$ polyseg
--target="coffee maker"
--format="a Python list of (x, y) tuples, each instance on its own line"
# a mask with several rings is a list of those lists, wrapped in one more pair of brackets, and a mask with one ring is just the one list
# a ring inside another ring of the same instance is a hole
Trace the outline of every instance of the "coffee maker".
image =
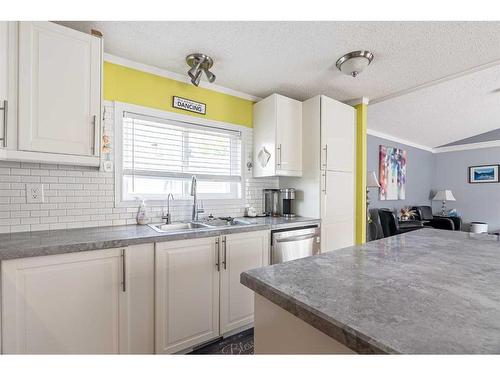
[(293, 202), (295, 199), (295, 189), (293, 188), (283, 188), (285, 189), (280, 189), (280, 191), (282, 202), (282, 210), (281, 210), (283, 218), (294, 218), (295, 216), (293, 204)]

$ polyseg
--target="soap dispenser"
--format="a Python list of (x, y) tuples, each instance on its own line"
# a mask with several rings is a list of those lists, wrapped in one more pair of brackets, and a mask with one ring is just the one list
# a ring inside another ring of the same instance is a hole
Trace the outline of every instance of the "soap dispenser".
[(136, 221), (137, 219), (137, 224), (142, 225), (144, 225), (148, 223), (149, 221), (146, 210), (146, 205), (144, 199), (142, 199), (137, 214)]

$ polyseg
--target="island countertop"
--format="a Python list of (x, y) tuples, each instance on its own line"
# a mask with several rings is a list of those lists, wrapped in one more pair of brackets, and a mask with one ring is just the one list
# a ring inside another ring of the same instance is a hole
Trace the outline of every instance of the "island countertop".
[(497, 236), (430, 229), (420, 230), (302, 259), (248, 271), (241, 274), (241, 282), (252, 290), (358, 353), (449, 354), (500, 353), (500, 243)]

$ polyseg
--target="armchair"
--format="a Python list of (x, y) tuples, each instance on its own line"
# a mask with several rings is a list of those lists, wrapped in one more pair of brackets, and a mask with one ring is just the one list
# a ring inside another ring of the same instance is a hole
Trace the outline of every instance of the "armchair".
[[(424, 226), (429, 226), (437, 229), (452, 230), (460, 230), (461, 226), (461, 218), (454, 218), (434, 216), (432, 213), (432, 208), (429, 206), (416, 206), (411, 208), (417, 213), (418, 219), (424, 222)], [(456, 227), (453, 219), (456, 219), (457, 225)]]
[(381, 225), (384, 237), (394, 236), (395, 235), (400, 234), (399, 228), (398, 221), (395, 214), (391, 210), (387, 209), (379, 209), (378, 211)]
[(383, 233), (383, 237), (387, 237), (405, 233), (423, 228), (423, 224), (419, 221), (399, 221), (394, 212), (387, 208), (382, 208), (378, 210), (380, 225)]

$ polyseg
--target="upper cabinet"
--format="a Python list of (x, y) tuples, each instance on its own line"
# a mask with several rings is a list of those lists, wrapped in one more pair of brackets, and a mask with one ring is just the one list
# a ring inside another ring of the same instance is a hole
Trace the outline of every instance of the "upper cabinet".
[[(102, 77), (102, 42), (101, 38), (64, 27), (51, 22), (3, 22), (0, 31), (0, 49), (9, 52), (8, 59), (2, 56), (0, 64), (0, 95), (6, 96), (9, 101), (8, 109), (9, 113), (17, 109), (17, 118), (8, 118), (7, 130), (8, 138), (0, 157), (1, 159), (87, 165), (99, 165)], [(10, 95), (4, 95), (5, 81), (12, 84), (8, 86)], [(14, 104), (14, 97), (19, 100)]]
[(253, 115), (254, 137), (254, 165), (253, 172), (255, 177), (282, 176), (302, 176), (302, 102), (276, 94), (273, 94), (254, 105)]
[(0, 156), (2, 155), (1, 151), (14, 142), (16, 138), (17, 106), (17, 22), (0, 21)]
[(325, 96), (320, 96), (320, 114), (321, 164), (321, 170), (348, 172), (354, 172), (355, 152), (355, 110), (350, 106)]

